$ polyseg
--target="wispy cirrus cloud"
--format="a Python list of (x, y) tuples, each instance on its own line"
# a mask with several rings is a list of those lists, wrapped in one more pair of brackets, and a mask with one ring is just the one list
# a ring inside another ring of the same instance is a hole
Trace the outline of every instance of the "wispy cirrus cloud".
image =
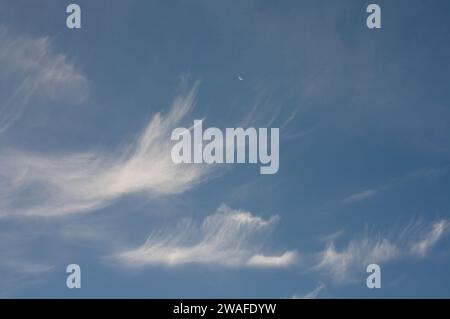
[(382, 264), (403, 258), (425, 257), (431, 250), (448, 232), (450, 222), (444, 219), (430, 224), (418, 223), (412, 225), (408, 225), (398, 232), (398, 236), (384, 236), (380, 233), (372, 235), (367, 232), (350, 240), (346, 246), (341, 249), (337, 249), (334, 241), (330, 242), (324, 250), (318, 254), (318, 261), (313, 267), (314, 270), (322, 271), (329, 275), (336, 282), (345, 282), (352, 281), (357, 273), (365, 270), (365, 267), (371, 263)]
[(311, 291), (303, 295), (295, 295), (291, 298), (294, 299), (317, 299), (322, 292), (322, 291), (326, 289), (326, 285), (322, 282), (318, 282), (320, 283)]
[(275, 256), (255, 255), (251, 257), (247, 264), (250, 266), (266, 268), (275, 267), (283, 267), (293, 265), (299, 261), (299, 254), (295, 251), (288, 251), (279, 256)]
[(425, 168), (417, 169), (411, 172), (400, 177), (393, 178), (389, 180), (383, 184), (377, 187), (360, 190), (355, 192), (344, 198), (342, 202), (348, 204), (360, 202), (367, 200), (379, 195), (383, 192), (388, 190), (393, 187), (409, 182), (419, 179), (438, 178), (443, 176), (448, 173), (449, 170), (448, 167), (439, 167), (437, 168)]
[(149, 196), (157, 196), (181, 193), (189, 189), (204, 179), (210, 170), (206, 165), (177, 165), (172, 162), (170, 155), (170, 133), (185, 117), (194, 105), (197, 90), (196, 86), (176, 98), (169, 112), (163, 115), (158, 113), (154, 116), (138, 139), (131, 145), (114, 153), (106, 154), (94, 152), (43, 155), (19, 151), (5, 151), (0, 154), (0, 216), (15, 216), (30, 215), (50, 217), (93, 210), (101, 207), (124, 195), (132, 193), (143, 193)]
[(343, 202), (346, 203), (351, 203), (358, 202), (363, 200), (368, 199), (374, 196), (378, 193), (378, 190), (373, 189), (370, 189), (362, 191), (352, 194), (346, 198), (345, 198)]
[(448, 234), (450, 227), (450, 222), (447, 220), (441, 220), (441, 221), (434, 223), (427, 232), (423, 235), (421, 239), (412, 245), (410, 250), (412, 254), (422, 257), (425, 257), (429, 252), (438, 242), (441, 239)]
[(0, 107), (0, 133), (6, 131), (36, 99), (48, 100), (73, 104), (78, 104), (84, 101), (89, 93), (88, 79), (70, 62), (65, 54), (55, 52), (48, 37), (33, 38), (26, 35), (18, 35), (4, 26), (0, 26), (0, 96), (2, 100)]
[(132, 267), (140, 267), (160, 265), (165, 266), (176, 266), (188, 264), (211, 264), (229, 267), (258, 267), (275, 268), (291, 266), (297, 262), (298, 256), (297, 251), (286, 251), (276, 255), (269, 255), (262, 253), (263, 245), (262, 241), (267, 236), (280, 218), (276, 215), (266, 220), (245, 211), (232, 209), (223, 203), (214, 214), (208, 216), (200, 226), (193, 225), (191, 221), (187, 221), (174, 230), (151, 235), (144, 244), (139, 247), (119, 253), (115, 256), (126, 265)]
[(380, 236), (373, 238), (366, 235), (361, 238), (355, 239), (349, 242), (347, 246), (341, 250), (337, 250), (334, 243), (330, 243), (327, 248), (322, 251), (319, 255), (319, 262), (313, 269), (325, 271), (335, 282), (342, 282), (351, 280), (355, 272), (372, 263), (381, 263), (393, 260), (399, 256), (400, 252), (397, 246), (389, 240)]
[(0, 274), (0, 298), (11, 298), (16, 292), (21, 290), (26, 287), (41, 283), (55, 268), (54, 264), (45, 260), (40, 256), (34, 256), (30, 251), (29, 244), (37, 238), (29, 233), (31, 232), (18, 235), (16, 231), (12, 225), (2, 226), (0, 229)]

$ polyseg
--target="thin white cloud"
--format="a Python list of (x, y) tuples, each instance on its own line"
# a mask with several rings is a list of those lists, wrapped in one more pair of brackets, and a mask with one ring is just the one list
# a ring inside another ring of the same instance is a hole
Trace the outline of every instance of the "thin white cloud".
[(16, 294), (27, 289), (33, 288), (34, 289), (38, 286), (42, 286), (54, 270), (53, 266), (35, 264), (31, 264), (22, 264), (14, 265), (14, 268), (0, 266), (0, 270), (2, 274), (0, 278), (0, 298), (14, 298)]
[(335, 281), (342, 282), (351, 279), (353, 271), (366, 266), (372, 263), (380, 263), (389, 261), (399, 256), (398, 248), (387, 239), (380, 238), (372, 239), (368, 237), (364, 237), (350, 242), (347, 247), (340, 251), (336, 250), (334, 243), (330, 244), (324, 251), (320, 253), (320, 260), (318, 264), (315, 268), (317, 269), (326, 271)]
[(160, 265), (165, 266), (175, 266), (187, 264), (211, 264), (230, 267), (248, 266), (252, 267), (285, 267), (294, 264), (297, 259), (297, 253), (293, 251), (287, 251), (275, 256), (271, 256), (261, 253), (262, 247), (261, 240), (268, 235), (278, 221), (279, 216), (273, 216), (266, 220), (247, 212), (240, 210), (234, 210), (225, 205), (221, 205), (214, 214), (208, 216), (203, 222), (201, 226), (197, 227), (190, 222), (186, 222), (174, 231), (151, 235), (143, 245), (137, 248), (122, 252), (116, 256), (120, 260), (126, 265), (132, 267), (139, 267)]
[(261, 267), (261, 268), (272, 267), (284, 267), (291, 266), (297, 263), (299, 259), (298, 253), (294, 251), (288, 251), (279, 256), (274, 256), (256, 255), (250, 258), (247, 264), (250, 266)]
[(330, 242), (326, 248), (318, 254), (318, 261), (313, 267), (313, 269), (325, 272), (336, 282), (343, 282), (352, 281), (357, 273), (364, 271), (366, 266), (373, 263), (382, 264), (402, 258), (411, 257), (422, 257), (426, 255), (444, 235), (447, 231), (449, 227), (449, 220), (442, 220), (429, 226), (421, 224), (413, 227), (407, 226), (395, 236), (382, 236), (381, 234), (373, 235), (366, 233), (349, 241), (348, 244), (341, 249), (337, 249), (334, 242)]
[(425, 168), (417, 169), (403, 176), (390, 179), (386, 182), (378, 187), (362, 190), (354, 193), (350, 195), (343, 199), (342, 203), (354, 203), (366, 200), (371, 198), (377, 196), (384, 191), (388, 190), (394, 186), (399, 185), (419, 179), (428, 178), (438, 178), (448, 173), (448, 167), (439, 167), (437, 168)]
[(46, 156), (19, 151), (4, 152), (0, 154), (0, 214), (11, 216), (26, 215), (55, 216), (97, 209), (126, 194), (139, 192), (153, 197), (181, 193), (189, 189), (204, 179), (210, 170), (206, 165), (177, 165), (172, 162), (170, 155), (170, 132), (183, 120), (194, 104), (197, 85), (192, 89), (176, 98), (169, 112), (165, 115), (157, 114), (153, 117), (137, 141), (125, 149), (109, 154), (90, 152)]
[(378, 190), (373, 189), (370, 189), (366, 190), (352, 194), (346, 198), (344, 200), (345, 203), (353, 203), (358, 202), (363, 200), (368, 199), (374, 196), (378, 193)]
[(319, 282), (319, 283), (316, 288), (311, 291), (308, 293), (302, 296), (296, 295), (294, 295), (292, 299), (317, 299), (319, 295), (322, 291), (326, 289), (326, 285), (322, 282)]
[(6, 226), (2, 225), (0, 232), (0, 298), (9, 298), (15, 296), (13, 295), (25, 287), (29, 287), (35, 284), (42, 283), (43, 280), (54, 271), (55, 265), (40, 255), (30, 254), (30, 244), (36, 239), (35, 234), (30, 234), (34, 231), (18, 234), (14, 226), (10, 225)]
[(422, 239), (412, 245), (411, 249), (411, 253), (421, 257), (425, 257), (428, 253), (437, 243), (442, 237), (448, 233), (450, 226), (450, 222), (447, 220), (441, 220), (441, 221), (434, 223), (429, 231), (424, 235)]
[(33, 38), (25, 35), (13, 34), (10, 29), (0, 26), (0, 81), (1, 85), (0, 94), (2, 101), (0, 105), (0, 133), (8, 129), (36, 99), (42, 99), (63, 102), (67, 104), (78, 104), (85, 100), (89, 93), (88, 82), (86, 78), (68, 59), (66, 55), (54, 51), (48, 37)]

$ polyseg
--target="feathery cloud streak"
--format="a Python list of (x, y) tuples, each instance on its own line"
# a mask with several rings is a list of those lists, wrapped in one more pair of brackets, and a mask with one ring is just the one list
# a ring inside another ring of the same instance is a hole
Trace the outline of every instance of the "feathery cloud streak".
[(230, 267), (243, 267), (241, 266), (276, 268), (294, 265), (298, 259), (298, 254), (294, 251), (287, 251), (275, 256), (262, 254), (263, 240), (274, 227), (279, 219), (277, 215), (265, 220), (248, 212), (240, 210), (235, 210), (223, 204), (218, 208), (216, 212), (205, 219), (200, 227), (197, 227), (190, 222), (186, 222), (174, 231), (152, 234), (142, 246), (121, 253), (115, 256), (126, 265), (132, 267), (139, 267), (160, 265), (165, 266), (175, 266), (187, 264), (211, 264)]
[(33, 38), (23, 35), (14, 35), (8, 28), (0, 26), (0, 96), (2, 100), (0, 107), (0, 133), (5, 131), (22, 115), (26, 108), (38, 99), (62, 102), (72, 104), (78, 104), (84, 101), (89, 93), (88, 81), (84, 75), (80, 73), (64, 54), (55, 52), (48, 37)]
[(93, 152), (67, 154), (46, 156), (19, 151), (8, 151), (0, 154), (0, 216), (23, 215), (55, 216), (97, 209), (126, 194), (142, 192), (150, 196), (170, 195), (186, 191), (205, 178), (210, 170), (206, 165), (186, 165), (180, 166), (173, 163), (170, 157), (170, 131), (179, 124), (193, 107), (197, 89), (197, 84), (192, 89), (176, 98), (169, 112), (165, 115), (157, 114), (153, 117), (137, 141), (126, 150), (120, 150), (115, 154), (101, 154)]
[(389, 238), (380, 234), (373, 236), (367, 233), (350, 241), (344, 249), (340, 250), (336, 249), (335, 243), (331, 242), (319, 255), (318, 262), (312, 269), (323, 271), (329, 275), (335, 282), (342, 282), (351, 281), (357, 272), (364, 271), (366, 266), (372, 263), (381, 264), (406, 257), (425, 257), (429, 252), (448, 232), (450, 222), (447, 220), (440, 220), (430, 225), (418, 224), (406, 227), (400, 232), (398, 236)]

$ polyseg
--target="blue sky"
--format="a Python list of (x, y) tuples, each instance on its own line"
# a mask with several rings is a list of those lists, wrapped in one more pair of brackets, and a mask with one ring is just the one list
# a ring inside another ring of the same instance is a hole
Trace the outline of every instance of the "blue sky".
[[(443, 1), (377, 1), (382, 10), (382, 29), (370, 30), (365, 26), (367, 1), (177, 1), (76, 1), (82, 9), (82, 29), (70, 30), (65, 27), (67, 2), (52, 0), (27, 1), (0, 1), (0, 297), (123, 297), (154, 298), (223, 297), (306, 298), (450, 297), (450, 196), (450, 116), (449, 99), (450, 43), (449, 4)], [(280, 127), (280, 170), (275, 175), (260, 175), (256, 165), (174, 165), (170, 160), (170, 131), (179, 126), (190, 127), (195, 119), (204, 119), (203, 127)], [(382, 267), (382, 289), (367, 289), (365, 268), (372, 262)], [(78, 263), (82, 270), (82, 289), (66, 288), (66, 265)]]

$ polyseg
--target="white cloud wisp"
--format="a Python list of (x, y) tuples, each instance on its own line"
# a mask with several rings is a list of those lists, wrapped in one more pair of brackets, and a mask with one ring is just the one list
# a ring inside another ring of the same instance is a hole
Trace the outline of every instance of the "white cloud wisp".
[(56, 216), (93, 210), (99, 208), (124, 195), (138, 192), (153, 196), (167, 195), (181, 193), (189, 189), (206, 177), (210, 169), (204, 165), (175, 165), (170, 158), (170, 131), (179, 124), (193, 107), (196, 94), (196, 85), (190, 91), (176, 98), (169, 112), (165, 115), (157, 114), (153, 117), (137, 141), (124, 150), (120, 150), (114, 154), (101, 154), (93, 152), (43, 156), (19, 151), (1, 152), (0, 157), (0, 216), (18, 216), (23, 215)]
[(364, 235), (353, 239), (341, 250), (336, 249), (335, 243), (331, 242), (323, 251), (318, 254), (318, 263), (312, 268), (315, 270), (323, 271), (329, 275), (335, 282), (343, 282), (350, 281), (354, 278), (356, 273), (364, 271), (366, 266), (372, 263), (381, 264), (406, 257), (425, 257), (429, 252), (448, 232), (450, 224), (449, 220), (441, 220), (428, 225), (421, 223), (411, 226), (407, 226), (400, 232), (398, 236), (389, 238), (379, 234), (372, 236), (366, 232)]
[(299, 255), (294, 251), (287, 251), (275, 256), (269, 256), (261, 253), (263, 246), (262, 241), (273, 228), (279, 219), (277, 215), (265, 220), (248, 212), (232, 209), (225, 205), (221, 205), (214, 214), (210, 215), (205, 219), (200, 227), (196, 227), (190, 222), (183, 224), (174, 232), (159, 233), (151, 235), (143, 245), (137, 248), (122, 252), (116, 256), (120, 260), (126, 265), (132, 267), (140, 267), (160, 265), (165, 266), (175, 266), (187, 264), (211, 264), (230, 267), (260, 267), (275, 268), (286, 267), (296, 264)]
[(23, 35), (15, 35), (7, 28), (0, 26), (0, 96), (2, 100), (0, 107), (0, 133), (6, 131), (23, 113), (27, 107), (33, 103), (35, 99), (41, 99), (76, 104), (83, 102), (89, 94), (88, 80), (68, 59), (66, 55), (54, 51), (48, 37), (33, 38)]

